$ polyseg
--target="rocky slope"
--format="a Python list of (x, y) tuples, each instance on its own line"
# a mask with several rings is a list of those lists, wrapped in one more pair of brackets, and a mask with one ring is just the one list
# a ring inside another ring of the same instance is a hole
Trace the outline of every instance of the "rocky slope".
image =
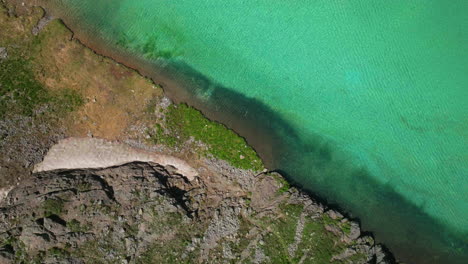
[(391, 263), (380, 246), (376, 245), (371, 237), (361, 235), (358, 224), (347, 219), (334, 210), (330, 210), (294, 188), (285, 190), (280, 175), (273, 173), (256, 175), (219, 165), (207, 183), (206, 174), (190, 181), (182, 175), (174, 173), (174, 168), (153, 163), (134, 162), (120, 166), (100, 169), (55, 170), (37, 173), (14, 188), (5, 190), (7, 194), (0, 203), (0, 215), (1, 263)]

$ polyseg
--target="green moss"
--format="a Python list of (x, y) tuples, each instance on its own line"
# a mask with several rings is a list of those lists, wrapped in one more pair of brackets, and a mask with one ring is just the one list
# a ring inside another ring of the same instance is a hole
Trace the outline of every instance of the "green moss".
[(243, 217), (239, 217), (240, 222), (240, 226), (238, 232), (240, 238), (238, 242), (236, 243), (230, 243), (231, 249), (233, 253), (237, 253), (240, 254), (243, 250), (247, 248), (250, 242), (250, 239), (246, 239), (250, 230), (252, 229), (253, 225)]
[(82, 182), (78, 184), (77, 187), (77, 191), (82, 192), (83, 192), (87, 191), (91, 189), (91, 184), (86, 182)]
[(47, 255), (54, 256), (61, 258), (64, 258), (69, 256), (70, 255), (69, 252), (64, 249), (56, 247), (52, 247), (54, 248), (49, 249), (47, 253)]
[(51, 93), (46, 89), (35, 79), (34, 74), (31, 68), (29, 61), (19, 58), (10, 58), (0, 63), (0, 119), (3, 119), (8, 113), (25, 115), (26, 116), (35, 116), (35, 111), (42, 107), (41, 112), (52, 112), (62, 116), (64, 113), (72, 111), (83, 104), (84, 102), (80, 95), (75, 91), (67, 89), (55, 93)]
[(20, 59), (9, 59), (0, 63), (0, 119), (4, 117), (7, 112), (11, 111), (18, 112), (24, 115), (30, 116), (33, 115), (33, 111), (38, 105), (43, 104), (49, 101), (50, 97), (48, 93), (41, 85), (41, 84), (34, 79), (34, 75), (29, 67), (28, 62)]
[(78, 248), (70, 251), (70, 255), (74, 257), (78, 258), (82, 260), (86, 263), (107, 264), (115, 263), (119, 263), (126, 258), (125, 248), (124, 248), (118, 243), (114, 243), (111, 238), (107, 238), (103, 240), (92, 240), (88, 241), (83, 244)]
[(325, 226), (326, 225), (335, 226), (342, 230), (344, 234), (349, 234), (351, 231), (351, 223), (349, 222), (341, 222), (341, 220), (339, 219), (332, 219), (329, 215), (325, 214), (324, 214), (322, 218), (322, 220)]
[(346, 259), (348, 263), (366, 263), (367, 258), (365, 254), (361, 253), (356, 253), (358, 254), (353, 255)]
[[(308, 217), (304, 217), (304, 226), (301, 239), (293, 256), (290, 256), (288, 249), (294, 243), (298, 220), (303, 210), (303, 205), (283, 204), (280, 207), (283, 217), (274, 220), (268, 217), (262, 218), (261, 228), (271, 230), (263, 237), (264, 243), (262, 249), (269, 258), (271, 263), (298, 263), (302, 261), (304, 263), (314, 263), (319, 264), (326, 263), (330, 263), (332, 256), (340, 254), (348, 246), (340, 241), (338, 237), (325, 229), (325, 224), (330, 224), (337, 225), (340, 221), (331, 219), (327, 214), (321, 219), (312, 219)], [(356, 256), (356, 259), (361, 259), (362, 256)], [(335, 263), (342, 263), (339, 260)]]
[(55, 103), (55, 111), (58, 112), (62, 113), (67, 112), (71, 112), (75, 110), (80, 106), (84, 105), (84, 100), (81, 95), (77, 91), (69, 89), (65, 89), (55, 94), (51, 94), (53, 95), (51, 102)]
[(44, 216), (48, 217), (52, 215), (60, 215), (63, 211), (64, 204), (63, 200), (59, 199), (49, 199), (45, 201), (44, 202), (42, 206), (44, 212)]
[(203, 155), (211, 155), (218, 159), (224, 160), (236, 167), (244, 169), (252, 169), (256, 171), (263, 169), (262, 163), (256, 152), (250, 147), (244, 139), (220, 123), (214, 122), (204, 117), (202, 113), (195, 109), (184, 104), (172, 105), (167, 108), (165, 120), (155, 126), (155, 131), (152, 137), (155, 143), (163, 144), (172, 147), (181, 146), (191, 138), (204, 143), (208, 149), (201, 149), (197, 150)]
[(303, 205), (284, 204), (280, 206), (282, 213), (282, 218), (273, 221), (269, 218), (265, 218), (264, 228), (271, 230), (264, 238), (265, 243), (262, 248), (267, 256), (269, 256), (272, 263), (294, 263), (294, 259), (289, 254), (288, 249), (290, 245), (294, 243), (294, 239), (296, 231), (298, 219), (303, 209)]
[[(180, 222), (176, 214), (172, 214), (167, 217), (162, 217), (163, 221), (162, 223), (163, 227), (155, 232), (159, 234), (164, 234), (168, 231), (167, 226), (171, 225), (171, 230), (174, 230), (175, 233), (172, 238), (164, 241), (156, 241), (144, 252), (139, 257), (135, 262), (144, 264), (149, 263), (193, 263), (197, 255), (197, 250), (191, 252), (187, 252), (186, 251), (187, 246), (191, 243), (192, 237), (201, 237), (200, 231), (202, 231), (197, 224), (192, 224), (188, 225)], [(186, 257), (182, 257), (182, 251), (187, 253)], [(158, 218), (159, 221), (162, 218)]]
[(81, 229), (80, 222), (75, 219), (72, 220), (68, 222), (67, 223), (67, 227), (71, 230), (69, 231), (76, 232), (80, 232)]
[(35, 255), (37, 256), (32, 257), (28, 254), (28, 250), (23, 242), (16, 237), (10, 236), (0, 243), (0, 248), (6, 249), (8, 251), (12, 251), (14, 252), (13, 259), (13, 263), (39, 263), (43, 263), (42, 259), (43, 255), (42, 252), (37, 252), (39, 253)]
[(275, 179), (281, 187), (277, 190), (278, 194), (281, 194), (287, 192), (291, 187), (289, 183), (287, 182), (285, 178), (280, 175), (276, 173), (273, 173), (268, 175), (272, 176)]
[(325, 225), (337, 225), (337, 221), (331, 218), (328, 214), (324, 214), (322, 217), (322, 221), (324, 224)]
[(351, 229), (351, 224), (348, 222), (344, 222), (346, 223), (341, 223), (340, 227), (343, 232), (348, 235), (349, 233), (350, 235)]
[(79, 220), (73, 219), (71, 221), (67, 222), (67, 228), (72, 232), (78, 233), (79, 232), (87, 232), (89, 229), (90, 231), (90, 226), (87, 224), (83, 224), (78, 221)]
[[(330, 260), (334, 254), (338, 254), (339, 250), (336, 246), (336, 242), (333, 235), (324, 229), (324, 225), (316, 221), (306, 220), (303, 233), (302, 242), (299, 244), (297, 252), (307, 252), (309, 259), (309, 263), (330, 263)], [(302, 255), (297, 257), (302, 257)]]

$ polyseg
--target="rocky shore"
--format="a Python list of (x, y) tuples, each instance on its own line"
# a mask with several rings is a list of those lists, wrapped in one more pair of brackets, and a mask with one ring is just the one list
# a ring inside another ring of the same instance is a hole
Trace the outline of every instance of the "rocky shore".
[(285, 190), (281, 176), (275, 173), (263, 173), (257, 176), (250, 172), (231, 168), (225, 164), (212, 161), (213, 171), (207, 171), (191, 181), (182, 175), (174, 173), (174, 167), (152, 163), (134, 162), (109, 168), (60, 170), (38, 172), (15, 187), (3, 191), (8, 194), (0, 201), (0, 236), (2, 243), (0, 251), (0, 263), (233, 263), (391, 263), (391, 259), (371, 237), (362, 235), (358, 224), (343, 217), (339, 212), (329, 209), (295, 188)]

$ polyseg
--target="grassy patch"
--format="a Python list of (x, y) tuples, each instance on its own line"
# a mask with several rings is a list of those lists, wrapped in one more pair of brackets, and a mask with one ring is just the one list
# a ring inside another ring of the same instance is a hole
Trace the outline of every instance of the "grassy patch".
[(289, 183), (287, 182), (285, 178), (280, 175), (276, 173), (272, 173), (268, 175), (272, 176), (272, 177), (278, 182), (281, 187), (276, 191), (280, 194), (287, 192), (291, 187)]
[(230, 243), (231, 249), (234, 254), (240, 255), (243, 250), (247, 248), (251, 240), (247, 238), (249, 232), (253, 226), (252, 225), (252, 224), (247, 221), (244, 217), (240, 217), (240, 228), (239, 226), (238, 234), (240, 238), (238, 242), (239, 243)]
[(90, 231), (90, 226), (86, 224), (81, 224), (78, 220), (74, 219), (70, 220), (72, 221), (67, 222), (67, 228), (72, 232), (78, 233), (79, 232), (87, 232), (89, 229)]
[(146, 264), (147, 263), (193, 263), (193, 259), (183, 259), (181, 256), (181, 252), (183, 252), (190, 241), (182, 238), (175, 238), (166, 242), (162, 243), (155, 243), (145, 252), (137, 259), (136, 263)]
[(48, 112), (53, 112), (59, 115), (72, 111), (79, 106), (83, 104), (83, 100), (80, 95), (75, 91), (67, 89), (54, 93), (50, 92), (41, 85), (35, 78), (31, 68), (29, 62), (23, 59), (10, 58), (0, 63), (0, 119), (2, 119), (9, 113), (13, 113), (28, 116), (34, 116), (36, 111), (41, 113)]
[(69, 256), (70, 255), (69, 252), (64, 249), (56, 247), (52, 247), (54, 248), (49, 249), (47, 253), (47, 255), (54, 256), (60, 258), (64, 258)]
[(191, 242), (192, 237), (201, 237), (200, 232), (203, 230), (196, 224), (192, 224), (188, 225), (181, 222), (179, 213), (171, 213), (166, 216), (159, 216), (156, 221), (161, 221), (162, 228), (153, 229), (154, 233), (163, 235), (168, 233), (168, 226), (170, 226), (174, 233), (170, 238), (163, 240), (156, 241), (144, 252), (139, 257), (136, 261), (136, 263), (194, 263), (199, 250), (188, 252), (187, 251), (185, 257), (181, 254), (185, 251), (187, 247)]
[(303, 209), (302, 205), (285, 204), (281, 206), (283, 216), (277, 220), (272, 222), (267, 218), (265, 223), (271, 231), (265, 235), (264, 239), (265, 243), (263, 249), (266, 255), (269, 256), (272, 263), (294, 263), (293, 258), (290, 257), (288, 250), (289, 247), (294, 241), (297, 226), (297, 222)]
[(82, 260), (86, 263), (106, 264), (115, 263), (121, 263), (127, 257), (125, 248), (119, 243), (115, 243), (111, 238), (104, 238), (106, 239), (95, 240), (91, 240), (85, 243), (78, 248), (70, 251), (70, 255), (74, 257), (78, 258)]
[(346, 223), (341, 223), (340, 227), (343, 232), (347, 235), (349, 235), (351, 232), (351, 224), (348, 222), (344, 222)]
[(42, 206), (44, 213), (45, 216), (48, 217), (52, 215), (61, 215), (63, 211), (64, 204), (63, 200), (57, 199), (49, 199), (45, 201), (44, 202)]
[(31, 116), (35, 107), (38, 105), (48, 102), (50, 99), (48, 92), (44, 89), (40, 83), (35, 80), (33, 74), (26, 61), (19, 59), (9, 59), (0, 63), (0, 118), (3, 118), (8, 111), (14, 111), (26, 115)]
[(310, 259), (311, 263), (330, 263), (330, 260), (334, 254), (338, 254), (339, 250), (336, 246), (335, 242), (335, 238), (332, 234), (325, 230), (323, 224), (319, 222), (315, 221), (307, 220), (304, 226), (302, 241), (299, 245), (297, 252), (298, 254), (295, 259), (297, 260), (301, 258), (303, 254), (307, 254), (307, 259)]
[(224, 160), (236, 167), (244, 169), (252, 169), (259, 172), (263, 167), (262, 162), (255, 151), (250, 147), (244, 139), (223, 125), (216, 122), (211, 121), (205, 117), (197, 110), (184, 104), (172, 105), (167, 108), (165, 115), (165, 120), (155, 126), (155, 132), (152, 136), (153, 142), (166, 145), (170, 147), (180, 146), (186, 143), (191, 137), (197, 141), (200, 141), (206, 145), (207, 149), (200, 149), (199, 152), (204, 155), (211, 155), (218, 159)]
[(337, 227), (342, 230), (344, 234), (349, 234), (351, 231), (351, 223), (349, 222), (342, 222), (341, 219), (337, 219), (337, 220), (331, 218), (329, 215), (325, 214), (324, 214), (322, 218), (324, 225), (328, 225)]
[[(303, 230), (301, 239), (293, 256), (290, 256), (288, 249), (295, 241), (295, 236), (298, 220), (303, 210), (303, 205), (284, 204), (279, 206), (284, 216), (274, 221), (267, 217), (262, 219), (263, 223), (263, 228), (267, 228), (271, 231), (264, 236), (264, 244), (262, 248), (265, 253), (270, 259), (271, 263), (299, 263), (302, 259), (304, 263), (317, 263), (315, 264), (329, 263), (332, 257), (339, 254), (345, 250), (347, 245), (340, 241), (338, 237), (325, 229), (325, 224), (329, 224), (338, 225), (339, 221), (331, 219), (328, 215), (324, 215), (322, 219), (313, 219), (305, 217)], [(362, 260), (363, 254), (357, 256), (353, 256), (353, 260)], [(342, 261), (336, 261), (333, 263), (345, 263)]]
[(4, 241), (0, 242), (0, 246), (3, 250), (12, 251), (14, 252), (13, 261), (15, 263), (42, 263), (38, 261), (35, 261), (29, 257), (25, 244), (20, 240), (16, 237), (11, 236), (11, 237), (6, 238)]

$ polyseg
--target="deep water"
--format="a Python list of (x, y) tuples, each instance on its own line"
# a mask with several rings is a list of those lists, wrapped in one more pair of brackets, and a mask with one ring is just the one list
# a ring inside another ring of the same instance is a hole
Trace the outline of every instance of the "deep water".
[(331, 203), (336, 204), (361, 220), (364, 228), (371, 231), (402, 260), (414, 263), (464, 263), (468, 256), (468, 109), (467, 105), (468, 91), (468, 0), (442, 1), (396, 0), (392, 1), (358, 0), (353, 1), (323, 0), (284, 1), (264, 0), (238, 1), (86, 0), (48, 0), (72, 29), (109, 50), (107, 55), (126, 54), (129, 60), (144, 62), (153, 67), (153, 77), (177, 81), (180, 85), (167, 85), (167, 92), (203, 110), (208, 116), (226, 123), (248, 139), (272, 167), (286, 173), (292, 181)]

